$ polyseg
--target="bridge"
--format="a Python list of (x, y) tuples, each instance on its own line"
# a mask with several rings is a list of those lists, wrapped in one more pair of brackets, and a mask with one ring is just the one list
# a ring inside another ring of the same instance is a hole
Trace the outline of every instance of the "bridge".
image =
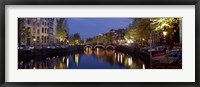
[(115, 50), (115, 47), (117, 46), (112, 45), (108, 44), (110, 45), (102, 45), (99, 44), (95, 45), (86, 45), (85, 44), (84, 49), (89, 48), (93, 49), (100, 48), (107, 49), (111, 49)]
[(93, 46), (91, 45), (87, 45), (83, 47), (85, 48), (83, 49), (89, 48), (93, 49)]

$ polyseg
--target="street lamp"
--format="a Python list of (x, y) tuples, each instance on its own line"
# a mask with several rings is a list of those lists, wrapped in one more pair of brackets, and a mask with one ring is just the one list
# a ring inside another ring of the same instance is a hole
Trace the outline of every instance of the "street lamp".
[(167, 31), (163, 31), (164, 38), (167, 34)]
[(36, 40), (34, 37), (33, 41), (35, 42)]
[(142, 40), (144, 41), (146, 39), (143, 38)]
[(36, 38), (33, 38), (34, 46), (34, 52), (35, 50), (35, 46)]
[(144, 46), (144, 43), (145, 39), (143, 37), (142, 39), (142, 46)]
[[(165, 49), (167, 49), (167, 45), (166, 40), (167, 31), (163, 31), (164, 39)], [(168, 61), (168, 56), (167, 59)], [(165, 51), (166, 53), (166, 50)]]
[(163, 31), (164, 38), (164, 42), (166, 45), (166, 39), (167, 31)]
[(149, 39), (150, 47), (150, 68), (152, 68), (152, 34), (150, 32), (150, 41)]

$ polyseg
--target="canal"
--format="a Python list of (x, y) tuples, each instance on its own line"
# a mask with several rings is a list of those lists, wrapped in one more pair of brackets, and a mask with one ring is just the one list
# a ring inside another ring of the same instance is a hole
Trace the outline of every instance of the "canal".
[(34, 58), (30, 58), (30, 60), (26, 61), (19, 61), (18, 64), (18, 69), (145, 69), (145, 63), (139, 58), (135, 56), (132, 56), (129, 54), (118, 51), (112, 50), (105, 50), (101, 48), (96, 48), (95, 50), (89, 49), (91, 48), (87, 48), (82, 52), (75, 52), (61, 56), (53, 56), (49, 57), (41, 58), (39, 56)]

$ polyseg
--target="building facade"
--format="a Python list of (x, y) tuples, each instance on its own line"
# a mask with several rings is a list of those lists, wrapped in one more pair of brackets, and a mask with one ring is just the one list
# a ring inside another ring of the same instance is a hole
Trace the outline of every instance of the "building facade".
[(19, 23), (18, 32), (18, 41), (19, 45), (37, 46), (43, 46), (52, 45), (56, 45), (53, 43), (56, 43), (56, 39), (55, 39), (56, 37), (55, 32), (56, 32), (55, 28), (56, 28), (54, 25), (54, 20), (56, 19), (52, 18), (18, 18), (18, 25)]
[(115, 31), (116, 33), (116, 37), (115, 35), (116, 41), (116, 43), (121, 45), (122, 44), (126, 43), (125, 42), (125, 38), (124, 38), (126, 31), (126, 29), (119, 29)]
[(120, 45), (125, 43), (126, 42), (124, 37), (127, 30), (125, 29), (118, 29), (116, 30), (112, 29), (108, 32), (112, 33), (112, 39), (113, 37), (112, 44), (119, 44)]

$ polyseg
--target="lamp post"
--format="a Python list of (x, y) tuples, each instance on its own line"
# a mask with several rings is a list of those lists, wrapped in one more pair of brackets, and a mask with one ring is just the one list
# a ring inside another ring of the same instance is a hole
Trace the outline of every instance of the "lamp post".
[(142, 39), (143, 43), (142, 41), (144, 47), (144, 43), (145, 39), (144, 38)]
[(35, 44), (36, 40), (37, 39), (33, 38), (34, 46), (34, 52), (35, 50)]
[(149, 39), (150, 47), (150, 69), (152, 69), (152, 34), (150, 32), (150, 41)]
[[(165, 50), (166, 48), (165, 53), (167, 49), (167, 48), (166, 44), (167, 46), (166, 41), (166, 39), (167, 31), (163, 31), (164, 38)], [(167, 59), (168, 61), (168, 56)]]
[(166, 39), (167, 31), (163, 31), (164, 39), (164, 43), (166, 48)]
[(150, 56), (149, 54), (150, 58), (150, 69), (154, 68), (152, 66), (152, 49), (151, 51), (152, 47), (152, 36), (153, 30), (152, 32), (154, 24), (153, 25), (151, 22), (149, 31), (150, 33), (150, 38), (149, 42), (150, 48)]

